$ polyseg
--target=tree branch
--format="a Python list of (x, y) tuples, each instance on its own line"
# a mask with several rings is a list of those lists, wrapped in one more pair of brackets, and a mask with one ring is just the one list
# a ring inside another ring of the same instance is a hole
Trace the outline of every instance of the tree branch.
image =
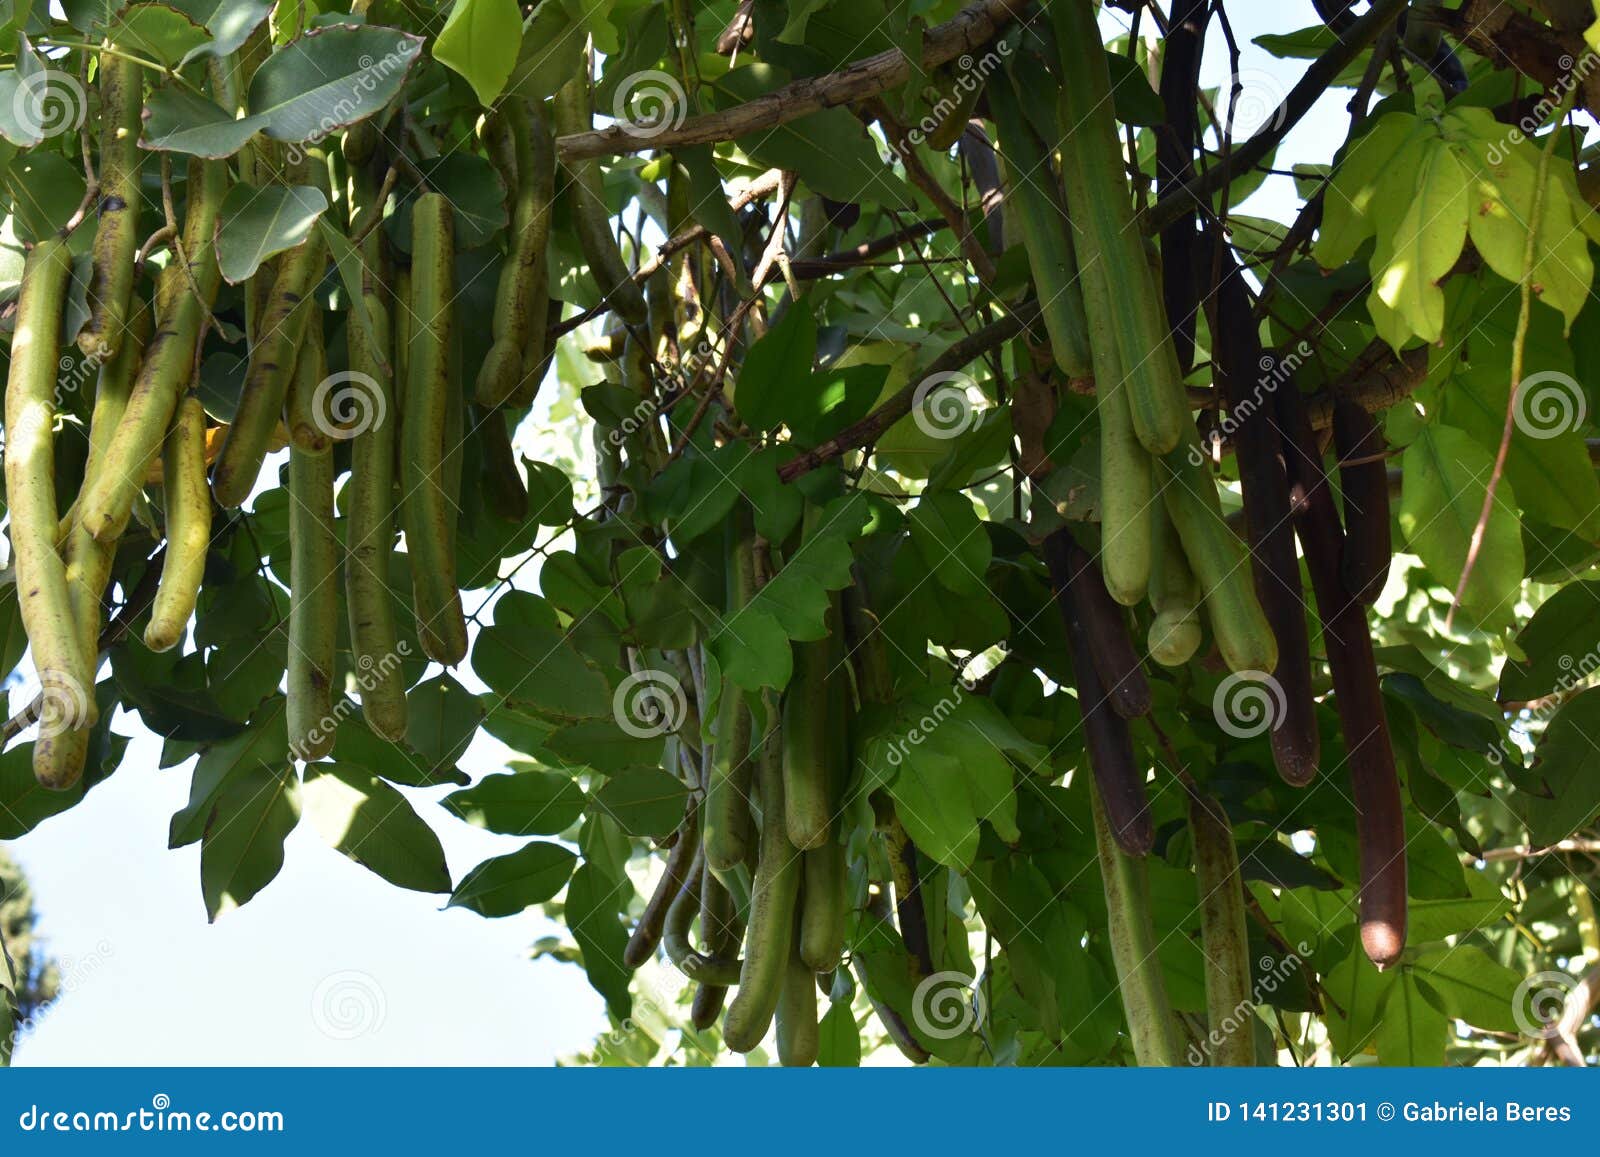
[(1160, 199), (1144, 213), (1142, 226), (1146, 233), (1156, 232), (1196, 206), (1208, 210), (1210, 197), (1235, 177), (1260, 163), (1300, 121), (1355, 57), (1398, 17), (1408, 0), (1374, 0), (1373, 5), (1341, 34), (1336, 33), (1336, 43), (1312, 63), (1270, 117), (1267, 125), (1231, 154), (1226, 163), (1213, 166)]
[[(677, 127), (646, 135), (629, 125), (618, 124), (599, 130), (568, 135), (557, 139), (558, 158), (563, 162), (733, 140), (754, 132), (775, 127), (815, 112), (875, 96), (905, 82), (911, 75), (911, 61), (897, 48), (855, 62), (834, 73), (801, 79), (732, 108), (689, 119)], [(921, 66), (931, 70), (990, 40), (1029, 0), (977, 0), (948, 21), (924, 33)]]
[(873, 443), (883, 432), (910, 413), (926, 383), (936, 375), (956, 371), (988, 351), (1018, 335), (1038, 317), (1038, 304), (1030, 300), (1019, 306), (1006, 316), (960, 339), (934, 360), (912, 385), (908, 385), (872, 413), (834, 437), (780, 467), (779, 478), (788, 483), (849, 451)]

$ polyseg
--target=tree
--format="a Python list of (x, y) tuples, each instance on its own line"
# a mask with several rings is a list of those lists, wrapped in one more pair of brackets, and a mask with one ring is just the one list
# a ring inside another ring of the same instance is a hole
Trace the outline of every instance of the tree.
[(14, 1043), (15, 1028), (31, 1021), (56, 998), (59, 988), (58, 970), (35, 936), (37, 919), (28, 882), (19, 865), (0, 849), (0, 963), (5, 967), (0, 976), (0, 1024), (4, 1030), (0, 1037), (0, 1067), (9, 1064)]
[[(1591, 108), (1595, 55), (1568, 7), (1317, 3), (1323, 23), (1257, 38), (1297, 79), (1280, 93), (1243, 69), (1225, 4), (1001, 0), (776, 4), (465, 0), (415, 6), (168, 2), (17, 8), (6, 30), (0, 100), (14, 302), (6, 415), (7, 655), (39, 689), (0, 754), (0, 839), (54, 822), (124, 762), (113, 709), (135, 712), (193, 784), (169, 843), (200, 846), (200, 888), (213, 920), (270, 885), (303, 818), (368, 871), (495, 919), (544, 904), (571, 937), (536, 949), (582, 964), (614, 1024), (587, 1061), (706, 1063), (724, 1050), (839, 1066), (878, 1046), (941, 1064), (1202, 1064), (1580, 1060), (1594, 1048), (1600, 530), (1592, 414), (1594, 170), (1575, 117)], [(1247, 212), (1284, 138), (1320, 99), (1346, 103), (1350, 129), (1327, 165), (1296, 166), (1294, 211), (1276, 220)], [(458, 821), (525, 841), (452, 880), (433, 825)], [(474, 783), (456, 765), (481, 731), (519, 757)], [(1229, 92), (1200, 90), (1204, 50), (1231, 54)], [(442, 814), (411, 790), (449, 783)]]

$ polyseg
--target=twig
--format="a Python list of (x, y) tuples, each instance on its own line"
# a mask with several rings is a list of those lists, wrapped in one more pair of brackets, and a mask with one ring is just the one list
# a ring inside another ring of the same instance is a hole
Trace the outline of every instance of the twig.
[(1553, 117), (1555, 128), (1544, 143), (1536, 175), (1524, 250), (1519, 313), (1512, 344), (1509, 391), (1501, 438), (1486, 489), (1483, 504), (1469, 543), (1467, 555), (1444, 622), (1445, 631), (1450, 630), (1480, 552), (1515, 429), (1518, 394), (1521, 384), (1527, 334), (1530, 323), (1533, 281), (1537, 255), (1537, 235), (1547, 186), (1550, 160), (1560, 136), (1559, 127), (1572, 108), (1578, 90), (1574, 87), (1565, 97)]

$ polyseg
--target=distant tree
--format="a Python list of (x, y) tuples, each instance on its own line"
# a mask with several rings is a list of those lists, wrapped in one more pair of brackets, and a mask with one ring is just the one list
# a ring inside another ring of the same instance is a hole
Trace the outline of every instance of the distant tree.
[(0, 848), (0, 1066), (9, 1065), (16, 1031), (55, 1000), (59, 990), (59, 971), (35, 933), (37, 918), (28, 881), (20, 866)]

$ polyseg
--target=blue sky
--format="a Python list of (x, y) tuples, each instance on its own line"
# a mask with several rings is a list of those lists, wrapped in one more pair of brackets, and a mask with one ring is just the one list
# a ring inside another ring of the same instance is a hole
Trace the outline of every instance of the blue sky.
[[(66, 992), (16, 1050), (18, 1065), (466, 1065), (531, 1065), (588, 1047), (607, 1026), (601, 1002), (576, 966), (526, 959), (529, 944), (561, 929), (535, 913), (495, 921), (441, 907), (444, 898), (399, 891), (328, 848), (308, 823), (290, 836), (280, 877), (250, 903), (208, 926), (199, 888), (198, 846), (167, 851), (167, 821), (187, 801), (188, 768), (157, 771), (158, 745), (143, 736), (132, 743), (121, 770), (77, 807), (9, 846), (31, 876), (44, 934), (67, 975)], [(1317, 22), (1309, 0), (1231, 5), (1245, 81), (1274, 103), (1299, 75), (1303, 62), (1282, 64), (1248, 42), (1263, 31), (1292, 31)], [(1326, 162), (1347, 131), (1346, 92), (1325, 97), (1280, 149), (1275, 163)], [(440, 833), (455, 880), (482, 859), (514, 849), (521, 842), (479, 832), (430, 807), (444, 789), (412, 795)], [(1242, 208), (1260, 216), (1283, 216), (1293, 204), (1289, 179), (1273, 178)], [(493, 740), (481, 735), (461, 763), (474, 776), (498, 769), (506, 752)], [(1225, 45), (1214, 29), (1203, 72), (1205, 84), (1226, 86), (1229, 69)], [(138, 732), (135, 719), (117, 729)]]

